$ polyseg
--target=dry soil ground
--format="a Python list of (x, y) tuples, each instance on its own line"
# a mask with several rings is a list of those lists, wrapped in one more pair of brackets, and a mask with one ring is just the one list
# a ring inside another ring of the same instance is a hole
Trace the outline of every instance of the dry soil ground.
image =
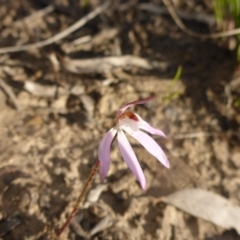
[[(190, 37), (179, 29), (168, 14), (162, 15), (140, 9), (138, 3), (152, 3), (163, 8), (161, 1), (122, 1), (118, 0), (109, 6), (105, 11), (65, 38), (43, 48), (25, 51), (0, 54), (0, 80), (8, 86), (2, 86), (0, 92), (0, 205), (1, 209), (0, 238), (6, 240), (33, 239), (53, 239), (53, 232), (61, 226), (74, 203), (97, 157), (97, 151), (100, 140), (109, 128), (114, 125), (114, 117), (118, 108), (128, 102), (153, 95), (156, 91), (164, 100), (161, 104), (155, 100), (145, 105), (134, 107), (135, 111), (154, 126), (163, 130), (168, 136), (168, 140), (156, 139), (165, 150), (173, 167), (169, 170), (165, 169), (140, 146), (136, 142), (132, 142), (147, 179), (148, 186), (145, 192), (141, 190), (138, 183), (123, 161), (115, 144), (112, 147), (112, 163), (107, 179), (101, 184), (98, 174), (93, 183), (94, 196), (100, 195), (98, 201), (92, 204), (87, 202), (82, 209), (73, 220), (70, 227), (64, 234), (63, 239), (139, 239), (194, 240), (199, 239), (210, 240), (240, 239), (235, 230), (228, 230), (218, 227), (211, 223), (191, 216), (161, 202), (161, 197), (187, 187), (200, 187), (224, 196), (236, 205), (240, 204), (240, 169), (239, 126), (240, 122), (238, 80), (239, 70), (234, 53), (227, 49), (227, 40), (203, 40)], [(101, 1), (85, 1), (70, 0), (8, 1), (0, 0), (0, 48), (36, 42), (46, 39), (65, 29), (101, 4)], [(102, 70), (102, 60), (97, 65), (99, 70), (82, 73), (73, 63), (73, 59), (81, 59), (112, 56), (122, 57), (126, 55), (130, 56), (122, 66)], [(211, 4), (207, 1), (176, 1), (176, 8), (187, 13), (212, 14)], [(198, 32), (209, 32), (212, 27), (195, 19), (184, 22), (190, 28)], [(171, 79), (181, 64), (183, 71), (180, 80), (173, 84)], [(42, 17), (35, 14), (42, 9), (46, 10)], [(29, 21), (28, 16), (34, 16)], [(5, 92), (10, 88), (10, 94)]]

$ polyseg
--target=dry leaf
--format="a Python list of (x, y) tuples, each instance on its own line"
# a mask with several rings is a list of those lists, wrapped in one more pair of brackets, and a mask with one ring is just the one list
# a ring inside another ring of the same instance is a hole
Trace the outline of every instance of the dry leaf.
[(170, 204), (196, 217), (198, 217), (211, 222), (217, 225), (227, 229), (234, 228), (240, 235), (240, 207), (234, 205), (227, 199), (219, 195), (206, 190), (198, 189), (184, 189), (163, 198), (163, 202)]

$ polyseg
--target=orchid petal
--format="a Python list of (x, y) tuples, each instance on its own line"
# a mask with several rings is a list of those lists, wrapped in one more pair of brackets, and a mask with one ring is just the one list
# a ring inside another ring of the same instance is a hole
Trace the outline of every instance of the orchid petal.
[(102, 181), (106, 176), (109, 169), (110, 161), (110, 150), (111, 144), (117, 132), (118, 131), (114, 128), (113, 128), (109, 130), (104, 137), (101, 142), (98, 151), (98, 156), (100, 163), (100, 177)]
[(166, 136), (163, 131), (159, 130), (160, 129), (155, 128), (150, 125), (145, 121), (137, 114), (134, 114), (138, 117), (139, 121), (140, 125), (139, 123), (139, 128), (144, 130), (150, 133), (150, 134), (157, 135), (163, 137), (167, 138), (166, 137)]
[(118, 132), (117, 139), (118, 137), (118, 143), (119, 149), (124, 160), (130, 169), (137, 178), (140, 183), (142, 188), (145, 190), (146, 186), (146, 180), (140, 165), (132, 148), (123, 131), (120, 129)]
[(147, 134), (141, 131), (133, 132), (128, 130), (130, 129), (127, 128), (123, 128), (123, 129), (140, 143), (148, 152), (159, 160), (165, 167), (169, 168), (170, 166), (169, 162), (165, 154), (161, 148), (153, 138), (152, 138)]
[(166, 138), (166, 136), (163, 131), (160, 130), (152, 127), (152, 126), (146, 123), (146, 124), (140, 126), (140, 129), (142, 129), (148, 132), (153, 135), (156, 135), (161, 136)]
[(154, 96), (153, 96), (143, 99), (131, 102), (125, 105), (119, 109), (116, 116), (117, 118), (129, 107), (133, 105), (143, 104), (157, 97)]

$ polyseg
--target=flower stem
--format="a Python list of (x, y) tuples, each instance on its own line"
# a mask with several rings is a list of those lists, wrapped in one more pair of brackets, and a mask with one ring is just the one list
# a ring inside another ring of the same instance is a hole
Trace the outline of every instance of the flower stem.
[(78, 211), (80, 206), (84, 199), (89, 187), (90, 187), (91, 183), (94, 178), (95, 175), (98, 170), (100, 164), (99, 160), (98, 160), (93, 167), (83, 188), (79, 196), (73, 209), (63, 226), (62, 226), (57, 234), (57, 237), (60, 237), (61, 235), (67, 227), (71, 221), (72, 219)]

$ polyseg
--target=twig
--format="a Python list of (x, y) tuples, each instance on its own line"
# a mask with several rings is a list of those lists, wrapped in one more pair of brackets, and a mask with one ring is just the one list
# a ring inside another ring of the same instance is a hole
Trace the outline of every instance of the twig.
[(99, 33), (97, 34), (93, 37), (89, 35), (83, 37), (78, 39), (75, 39), (74, 41), (66, 43), (62, 45), (62, 49), (63, 49), (65, 53), (68, 53), (77, 51), (82, 50), (82, 46), (84, 50), (92, 49), (93, 46), (98, 46), (104, 42), (109, 41), (116, 38), (116, 36), (120, 31), (119, 29), (115, 28), (106, 28), (108, 29), (104, 29)]
[(126, 55), (124, 56), (114, 56), (97, 58), (93, 58), (73, 60), (68, 58), (63, 59), (61, 63), (64, 69), (70, 72), (80, 74), (86, 74), (90, 73), (90, 74), (111, 72), (112, 71), (117, 68), (127, 68), (131, 66), (134, 66), (140, 68), (149, 70), (154, 69), (158, 69), (165, 70), (168, 66), (167, 62), (162, 62), (152, 61), (142, 58), (130, 55)]
[(233, 30), (216, 33), (204, 34), (197, 33), (187, 28), (182, 21), (178, 16), (170, 0), (163, 0), (164, 3), (173, 19), (179, 28), (184, 32), (193, 37), (195, 37), (203, 39), (211, 39), (224, 37), (231, 36), (235, 35), (240, 34), (240, 28), (234, 29)]
[(27, 91), (33, 95), (39, 97), (53, 98), (56, 94), (57, 90), (58, 92), (58, 96), (67, 95), (71, 93), (72, 94), (78, 96), (84, 93), (84, 87), (82, 86), (77, 85), (72, 87), (68, 86), (64, 87), (66, 88), (55, 86), (57, 85), (48, 86), (50, 85), (43, 85), (33, 82), (29, 81), (25, 81), (24, 84), (23, 89)]
[(54, 5), (50, 5), (45, 8), (36, 12), (35, 12), (32, 14), (22, 19), (18, 20), (12, 24), (15, 27), (21, 25), (23, 21), (24, 22), (30, 24), (38, 19), (43, 17), (47, 14), (52, 13), (50, 12), (54, 11), (55, 7)]
[(12, 52), (16, 52), (29, 50), (31, 49), (43, 47), (51, 44), (60, 40), (64, 38), (70, 34), (86, 24), (89, 21), (94, 18), (105, 10), (110, 4), (110, 2), (107, 2), (101, 6), (97, 8), (93, 11), (66, 29), (59, 33), (54, 36), (42, 41), (36, 42), (38, 43), (29, 44), (21, 46), (14, 46), (10, 47), (0, 48), (0, 54)]
[(21, 109), (20, 108), (19, 104), (17, 103), (17, 99), (14, 93), (10, 87), (0, 78), (0, 86), (3, 90), (8, 96), (11, 100), (12, 103), (17, 110)]
[[(186, 13), (182, 11), (176, 11), (176, 13), (179, 17), (180, 18), (186, 20), (193, 20), (199, 22), (206, 23), (204, 24), (212, 25), (216, 22), (214, 17), (210, 15), (203, 14), (199, 14), (193, 13), (195, 14)], [(168, 14), (169, 16), (169, 12), (168, 9), (164, 7), (158, 6), (156, 4), (148, 3), (142, 3), (144, 4), (139, 4), (138, 7), (141, 10), (143, 10), (151, 12), (157, 14)]]

